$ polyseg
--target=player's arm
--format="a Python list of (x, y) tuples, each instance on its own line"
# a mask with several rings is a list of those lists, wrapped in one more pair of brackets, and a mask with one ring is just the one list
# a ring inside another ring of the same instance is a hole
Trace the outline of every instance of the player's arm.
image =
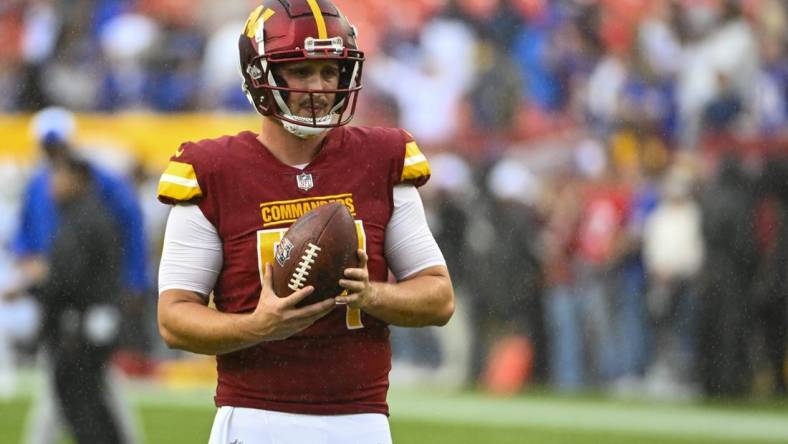
[(349, 296), (337, 298), (337, 302), (344, 302), (392, 325), (409, 326), (445, 325), (452, 316), (454, 309), (454, 294), (450, 276), (443, 257), (428, 227), (421, 199), (415, 187), (411, 185), (401, 185), (394, 188), (394, 212), (387, 228), (385, 252), (389, 266), (399, 282), (393, 284), (378, 282), (370, 282), (367, 267), (367, 256), (363, 251), (359, 251), (361, 263), (359, 268), (345, 270), (345, 278), (339, 283), (350, 292)]
[(208, 307), (205, 301), (205, 297), (197, 293), (180, 289), (173, 289), (162, 292), (159, 297), (158, 308), (158, 324), (160, 335), (168, 347), (203, 354), (213, 355), (231, 352), (253, 345), (256, 341), (252, 335), (245, 337), (240, 327), (233, 327), (234, 323), (242, 324), (244, 315), (232, 315), (221, 313)]
[(363, 253), (362, 268), (356, 269), (348, 269), (346, 276), (340, 283), (352, 292), (349, 296), (336, 298), (340, 302), (344, 302), (392, 325), (408, 327), (417, 327), (434, 325), (441, 326), (447, 324), (454, 311), (454, 292), (446, 266), (436, 266), (425, 269), (406, 279), (395, 284), (376, 282), (370, 282), (366, 268), (366, 257)]
[(228, 353), (239, 350), (267, 341), (284, 339), (308, 327), (333, 309), (335, 302), (331, 299), (301, 308), (295, 308), (296, 304), (311, 293), (313, 287), (307, 287), (285, 298), (278, 298), (272, 291), (269, 268), (266, 273), (266, 286), (261, 293), (259, 304), (251, 314), (235, 314), (223, 313), (208, 307), (202, 295), (186, 290), (172, 289), (161, 293), (158, 306), (159, 332), (166, 344), (170, 347), (202, 354), (215, 355)]
[(208, 306), (208, 295), (212, 290), (222, 266), (221, 242), (215, 229), (196, 206), (176, 206), (172, 210), (168, 221), (160, 270), (160, 293), (158, 305), (158, 324), (161, 337), (169, 347), (204, 354), (224, 354), (245, 348), (267, 340), (284, 339), (306, 328), (333, 309), (333, 299), (301, 308), (295, 308), (296, 304), (311, 293), (312, 288), (308, 287), (283, 298), (277, 297), (272, 290), (270, 266), (266, 267), (263, 287), (258, 304), (253, 312), (241, 314), (222, 313)]

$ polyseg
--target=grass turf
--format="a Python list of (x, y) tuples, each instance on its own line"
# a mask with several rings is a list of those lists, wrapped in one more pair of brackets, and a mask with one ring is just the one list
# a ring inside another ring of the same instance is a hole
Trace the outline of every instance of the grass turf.
[[(774, 431), (781, 437), (786, 431), (782, 422), (768, 422), (773, 415), (783, 416), (786, 411), (783, 405), (765, 409), (748, 407), (720, 409), (714, 406), (681, 406), (637, 404), (628, 405), (613, 401), (556, 398), (545, 396), (535, 401), (531, 398), (499, 400), (474, 394), (450, 395), (400, 394), (392, 396), (393, 414), (391, 421), (392, 433), (395, 444), (463, 444), (467, 443), (502, 444), (526, 443), (531, 444), (589, 444), (594, 443), (617, 444), (631, 443), (648, 444), (671, 443), (683, 444), (742, 443), (781, 442), (766, 435), (759, 437), (744, 437), (728, 436), (723, 439), (718, 435), (683, 435), (680, 422), (674, 430), (668, 417), (663, 431), (646, 426), (641, 430), (631, 428), (583, 429), (581, 417), (576, 417), (577, 427), (569, 425), (576, 420), (570, 417), (566, 423), (553, 423), (548, 413), (543, 424), (533, 418), (534, 414), (529, 408), (564, 411), (569, 415), (583, 415), (592, 416), (600, 411), (614, 415), (624, 412), (632, 412), (645, 420), (662, 415), (668, 410), (681, 417), (695, 415), (702, 419), (707, 415), (732, 414), (733, 421), (765, 418), (764, 426), (777, 425), (780, 429)], [(165, 393), (155, 396), (133, 397), (143, 424), (143, 432), (147, 444), (206, 443), (214, 412), (210, 402), (202, 402), (202, 395), (186, 402), (167, 404), (171, 396)], [(26, 398), (18, 398), (9, 402), (0, 402), (0, 443), (14, 444), (19, 442), (30, 401)], [(452, 409), (468, 409), (462, 405), (476, 406), (480, 409), (467, 412), (477, 420), (468, 420), (464, 417), (452, 418), (455, 413)], [(531, 417), (521, 423), (517, 419), (517, 412)], [(428, 414), (413, 405), (419, 404), (436, 414)], [(437, 414), (441, 407), (444, 414)]]

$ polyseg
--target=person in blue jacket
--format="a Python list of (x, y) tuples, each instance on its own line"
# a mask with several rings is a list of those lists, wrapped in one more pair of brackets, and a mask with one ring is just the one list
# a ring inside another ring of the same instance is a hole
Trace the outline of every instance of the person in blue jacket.
[[(23, 269), (37, 276), (52, 245), (52, 241), (58, 226), (58, 214), (49, 189), (51, 174), (50, 163), (55, 157), (72, 155), (71, 139), (75, 129), (75, 119), (69, 111), (61, 108), (46, 108), (33, 117), (32, 130), (43, 150), (46, 160), (33, 174), (24, 193), (20, 214), (21, 219), (18, 230), (12, 241), (11, 250), (20, 260)], [(92, 164), (90, 168), (100, 200), (106, 205), (113, 217), (120, 232), (123, 255), (122, 283), (127, 296), (142, 296), (148, 289), (146, 246), (143, 217), (132, 183)]]
[[(34, 172), (26, 187), (22, 198), (18, 228), (10, 243), (10, 250), (16, 258), (25, 280), (31, 284), (39, 283), (47, 279), (50, 255), (60, 222), (57, 206), (51, 192), (52, 166), (58, 159), (80, 157), (72, 146), (76, 123), (74, 115), (65, 109), (52, 107), (39, 112), (32, 118), (31, 131), (44, 153), (44, 160)], [(143, 216), (132, 182), (88, 162), (94, 190), (98, 199), (108, 211), (118, 233), (121, 252), (121, 294), (116, 295), (122, 309), (122, 316), (119, 347), (144, 348), (146, 329), (130, 327), (126, 324), (143, 322), (147, 293), (150, 288), (147, 273), (147, 258)], [(50, 377), (36, 400), (27, 421), (23, 442), (30, 444), (54, 444), (63, 425), (63, 419), (58, 412)], [(107, 395), (117, 414), (123, 442), (138, 443), (136, 419), (125, 402), (114, 380), (119, 375), (108, 372)], [(49, 362), (48, 371), (53, 371)]]

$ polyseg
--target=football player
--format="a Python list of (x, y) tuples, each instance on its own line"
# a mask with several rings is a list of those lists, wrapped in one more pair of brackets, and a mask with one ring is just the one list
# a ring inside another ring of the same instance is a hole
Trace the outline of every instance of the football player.
[[(445, 325), (454, 312), (454, 293), (444, 258), (428, 228), (417, 187), (428, 181), (430, 166), (409, 133), (400, 129), (350, 127), (361, 83), (364, 56), (357, 46), (357, 31), (329, 0), (265, 0), (250, 15), (239, 41), (243, 88), (255, 109), (262, 115), (260, 130), (180, 145), (160, 180), (159, 200), (172, 205), (160, 268), (159, 330), (169, 347), (217, 356), (218, 380), (215, 401), (218, 408), (209, 443), (391, 443), (386, 397), (391, 359), (388, 325), (412, 326)], [(354, 216), (359, 237), (359, 268), (347, 269), (340, 283), (348, 292), (305, 307), (295, 306), (313, 290), (310, 286), (290, 294), (273, 294), (270, 269), (275, 247), (289, 225), (305, 212), (324, 201), (342, 201)], [(390, 269), (398, 282), (386, 283)], [(216, 309), (208, 308), (211, 293)]]

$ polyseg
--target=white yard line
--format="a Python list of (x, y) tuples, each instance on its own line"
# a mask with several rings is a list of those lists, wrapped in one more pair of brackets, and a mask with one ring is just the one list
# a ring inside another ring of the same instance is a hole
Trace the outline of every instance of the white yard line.
[[(788, 442), (788, 414), (769, 412), (731, 411), (719, 408), (677, 404), (618, 404), (610, 401), (576, 400), (561, 398), (554, 399), (519, 397), (514, 399), (488, 398), (470, 394), (415, 393), (394, 390), (389, 397), (392, 418), (397, 419), (480, 426), (532, 427), (583, 432), (592, 431), (692, 438), (692, 437), (751, 442)], [(192, 390), (160, 390), (138, 387), (130, 391), (132, 399), (136, 404), (146, 406), (173, 406), (211, 409), (213, 404), (212, 391), (208, 389)]]
[(566, 430), (612, 432), (653, 435), (690, 437), (769, 442), (788, 442), (788, 415), (768, 412), (737, 412), (707, 407), (683, 405), (619, 405), (601, 401), (576, 401), (564, 399), (532, 399), (520, 397), (513, 399), (482, 398), (474, 395), (431, 395), (394, 392), (390, 398), (392, 416), (396, 418), (463, 424), (536, 427)]
[[(592, 431), (668, 437), (703, 438), (754, 443), (788, 442), (788, 411), (749, 411), (745, 408), (733, 409), (686, 404), (621, 403), (612, 401), (564, 398), (541, 395), (532, 397), (524, 396), (508, 399), (486, 397), (475, 394), (455, 394), (426, 390), (420, 392), (393, 390), (389, 396), (392, 418), (397, 419), (492, 427), (496, 426), (551, 429), (584, 432)], [(213, 391), (212, 387), (175, 389), (155, 384), (133, 382), (125, 385), (129, 401), (138, 406), (153, 406), (213, 410)], [(20, 388), (18, 395), (27, 399), (36, 389), (38, 375), (27, 374)]]

